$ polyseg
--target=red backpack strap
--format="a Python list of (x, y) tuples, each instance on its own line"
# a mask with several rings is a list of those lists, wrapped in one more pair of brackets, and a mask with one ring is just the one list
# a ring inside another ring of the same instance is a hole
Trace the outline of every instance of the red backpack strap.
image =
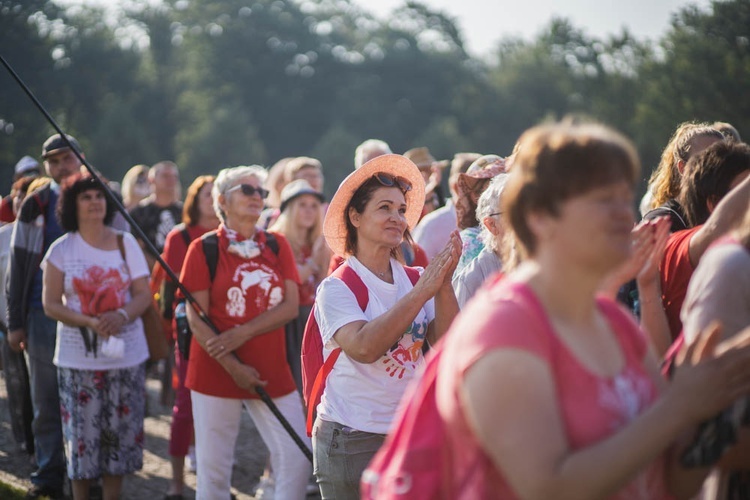
[[(312, 427), (314, 423), (316, 410), (318, 404), (322, 396), (328, 376), (332, 370), (341, 352), (340, 346), (332, 351), (316, 375), (310, 394), (307, 412), (306, 430), (308, 436), (312, 436)], [(343, 281), (353, 292), (360, 308), (365, 312), (369, 299), (369, 294), (366, 286), (357, 273), (345, 262), (332, 273), (331, 275)], [(310, 318), (314, 320), (314, 307)]]
[(341, 352), (341, 348), (335, 348), (330, 354), (317, 374), (311, 390), (310, 400), (307, 411), (306, 431), (308, 436), (312, 437), (312, 427), (315, 420), (317, 404), (320, 402), (327, 378), (338, 358)]
[(360, 308), (364, 311), (366, 309), (369, 299), (369, 295), (367, 287), (358, 274), (349, 266), (347, 262), (343, 264), (336, 269), (331, 275), (343, 281), (353, 292)]

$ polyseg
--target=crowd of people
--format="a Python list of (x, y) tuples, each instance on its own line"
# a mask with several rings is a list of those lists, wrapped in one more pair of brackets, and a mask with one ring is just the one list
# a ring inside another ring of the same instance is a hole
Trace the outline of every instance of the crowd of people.
[[(325, 168), (315, 157), (288, 157), (267, 168), (257, 165), (229, 167), (195, 177), (182, 200), (181, 169), (172, 161), (131, 167), (119, 184), (90, 174), (77, 139), (53, 134), (42, 146), (41, 164), (28, 155), (17, 161), (11, 193), (0, 204), (0, 346), (14, 440), (36, 463), (27, 498), (119, 499), (124, 478), (143, 467), (146, 378), (154, 372), (143, 317), (153, 305), (174, 353), (160, 364), (173, 393), (170, 444), (172, 479), (164, 499), (182, 500), (186, 470), (197, 473), (196, 499), (230, 499), (231, 473), (243, 409), (250, 415), (270, 454), (256, 497), (298, 500), (312, 493), (324, 499), (425, 498), (507, 498), (737, 499), (750, 497), (750, 182), (750, 148), (729, 123), (680, 123), (650, 180), (637, 223), (635, 191), (642, 174), (636, 150), (628, 139), (603, 125), (568, 121), (529, 128), (509, 154), (460, 152), (440, 162), (423, 146), (395, 155), (385, 141), (368, 138), (354, 152), (353, 168), (329, 201), (324, 194)], [(408, 467), (383, 469), (381, 457), (418, 440), (406, 453)], [(429, 415), (440, 425), (414, 425), (413, 414)], [(423, 488), (426, 469), (439, 478)]]

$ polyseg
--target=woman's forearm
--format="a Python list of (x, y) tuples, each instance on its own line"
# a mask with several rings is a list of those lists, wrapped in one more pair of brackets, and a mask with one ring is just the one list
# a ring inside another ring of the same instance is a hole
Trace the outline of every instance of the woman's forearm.
[[(581, 450), (570, 453), (561, 460), (549, 479), (541, 485), (535, 498), (548, 498), (595, 499), (608, 497), (622, 488), (667, 450), (686, 425), (670, 410), (670, 406), (664, 399), (660, 399), (650, 408), (634, 420), (626, 427), (605, 440)], [(665, 463), (667, 479), (673, 470), (670, 462)]]
[(352, 329), (343, 326), (335, 335), (336, 340), (349, 357), (361, 363), (371, 363), (377, 361), (406, 332), (410, 329), (414, 320), (426, 302), (430, 297), (419, 289), (415, 287), (398, 301), (394, 306), (381, 315), (365, 323), (361, 327)]
[(127, 313), (130, 321), (132, 321), (143, 314), (152, 301), (152, 297), (150, 291), (146, 290), (133, 295), (130, 302), (121, 308)]
[(67, 307), (61, 302), (52, 302), (52, 303), (45, 301), (43, 306), (45, 314), (52, 319), (59, 321), (67, 325), (75, 327), (84, 327), (91, 328), (95, 318), (72, 310)]

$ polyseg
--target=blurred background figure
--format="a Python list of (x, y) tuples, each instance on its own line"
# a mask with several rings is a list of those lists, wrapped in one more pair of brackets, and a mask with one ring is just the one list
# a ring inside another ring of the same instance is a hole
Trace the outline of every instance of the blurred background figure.
[(423, 217), (427, 214), (441, 207), (445, 204), (445, 197), (442, 191), (441, 183), (442, 177), (442, 170), (450, 164), (448, 160), (441, 161), (437, 161), (432, 155), (427, 147), (419, 147), (408, 150), (403, 155), (412, 161), (419, 169), (425, 181), (425, 204), (421, 216)]
[(355, 170), (359, 168), (365, 163), (374, 158), (386, 154), (392, 154), (392, 151), (390, 147), (385, 141), (377, 139), (368, 139), (363, 142), (355, 149), (354, 164), (354, 168)]
[(457, 183), (457, 192), (458, 196), (455, 201), (456, 217), (463, 248), (461, 258), (456, 269), (458, 273), (470, 262), (477, 257), (484, 247), (484, 243), (479, 237), (481, 226), (476, 215), (479, 198), (494, 177), (506, 171), (505, 160), (497, 155), (490, 154), (482, 156), (474, 161), (465, 173), (459, 173)]
[(263, 187), (267, 189), (269, 193), (265, 201), (265, 207), (259, 219), (258, 226), (266, 230), (270, 227), (279, 215), (280, 200), (281, 192), (287, 183), (285, 175), (286, 167), (287, 163), (295, 157), (288, 157), (278, 160), (268, 171), (268, 175)]
[[(176, 286), (167, 276), (162, 276), (159, 294), (159, 306), (161, 314), (168, 324), (167, 331), (171, 332), (171, 337), (174, 344), (174, 361), (177, 374), (177, 383), (175, 389), (169, 445), (172, 469), (172, 480), (166, 496), (167, 500), (181, 500), (184, 486), (184, 473), (186, 457), (191, 458), (187, 467), (194, 473), (196, 469), (195, 458), (192, 407), (190, 392), (185, 386), (189, 357), (185, 339), (178, 339), (178, 327), (173, 320), (176, 294)], [(216, 229), (220, 222), (213, 208), (212, 192), (214, 176), (204, 175), (196, 178), (187, 190), (182, 216), (182, 222), (174, 227), (167, 236), (162, 257), (178, 277), (190, 243), (209, 231)], [(157, 282), (160, 265), (156, 263), (151, 283)]]
[(713, 143), (724, 139), (724, 135), (707, 124), (687, 122), (679, 125), (662, 153), (660, 163), (651, 175), (646, 193), (641, 201), (641, 212), (645, 220), (651, 220), (663, 215), (669, 216), (672, 223), (672, 232), (688, 228), (684, 212), (677, 199), (680, 193), (680, 184), (684, 168), (691, 157), (701, 152)]
[(134, 166), (127, 171), (121, 182), (121, 192), (125, 208), (130, 211), (151, 194), (151, 190), (148, 178), (149, 167), (145, 165), (141, 164)]
[(502, 269), (502, 246), (505, 230), (501, 207), (501, 196), (507, 180), (508, 173), (500, 173), (490, 181), (489, 185), (480, 197), (477, 206), (476, 217), (480, 224), (479, 238), (482, 243), (483, 247), (477, 257), (469, 262), (462, 270), (455, 273), (452, 281), (459, 307), (463, 307), (488, 278)]
[(287, 359), (299, 391), (302, 392), (302, 376), (300, 362), (303, 332), (315, 299), (317, 287), (326, 276), (331, 253), (322, 235), (322, 227), (323, 219), (322, 206), (324, 195), (312, 187), (306, 180), (298, 179), (286, 185), (281, 196), (281, 215), (269, 230), (284, 235), (289, 242), (292, 249), (300, 278), (299, 295), (299, 315), (285, 326)]
[[(24, 177), (37, 177), (41, 175), (41, 167), (38, 161), (29, 156), (24, 156), (15, 164), (13, 180), (15, 182)], [(2, 198), (0, 202), (0, 225), (15, 221), (15, 214), (12, 207), (13, 201), (11, 190), (11, 194)]]
[[(28, 371), (23, 353), (13, 351), (7, 340), (8, 329), (6, 321), (7, 301), (6, 292), (10, 255), (11, 237), (15, 222), (8, 223), (0, 228), (0, 357), (7, 391), (10, 416), (11, 431), (16, 444), (27, 454), (33, 457), (34, 451), (34, 444), (32, 428), (33, 412), (31, 397)], [(27, 176), (16, 180), (11, 189), (11, 202), (14, 218), (27, 194), (27, 192), (35, 177)]]
[[(182, 203), (178, 198), (180, 180), (177, 165), (170, 161), (161, 161), (152, 166), (148, 172), (148, 178), (151, 194), (139, 202), (130, 212), (134, 221), (143, 231), (148, 239), (160, 254), (163, 250), (167, 234), (181, 220), (182, 212)], [(146, 252), (146, 258), (149, 264), (149, 269), (153, 269), (155, 258), (150, 252)], [(146, 248), (145, 242), (139, 241), (142, 247)], [(136, 235), (137, 239), (141, 238)]]
[(481, 155), (477, 153), (457, 153), (451, 162), (450, 176), (448, 182), (451, 197), (444, 206), (424, 216), (420, 221), (413, 233), (414, 240), (424, 251), (428, 260), (432, 259), (448, 241), (451, 233), (458, 228), (456, 208), (456, 201), (459, 196), (457, 183), (460, 174), (465, 172)]

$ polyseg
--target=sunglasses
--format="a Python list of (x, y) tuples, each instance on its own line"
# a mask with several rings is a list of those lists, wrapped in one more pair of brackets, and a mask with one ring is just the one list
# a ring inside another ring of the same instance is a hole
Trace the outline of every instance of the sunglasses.
[(398, 187), (402, 192), (404, 194), (412, 189), (412, 186), (410, 182), (402, 177), (398, 177), (383, 172), (372, 175), (381, 185), (388, 187)]
[(227, 190), (227, 193), (237, 190), (241, 190), (244, 195), (249, 197), (255, 195), (256, 193), (263, 199), (267, 198), (269, 191), (261, 187), (255, 187), (249, 184), (239, 184)]

